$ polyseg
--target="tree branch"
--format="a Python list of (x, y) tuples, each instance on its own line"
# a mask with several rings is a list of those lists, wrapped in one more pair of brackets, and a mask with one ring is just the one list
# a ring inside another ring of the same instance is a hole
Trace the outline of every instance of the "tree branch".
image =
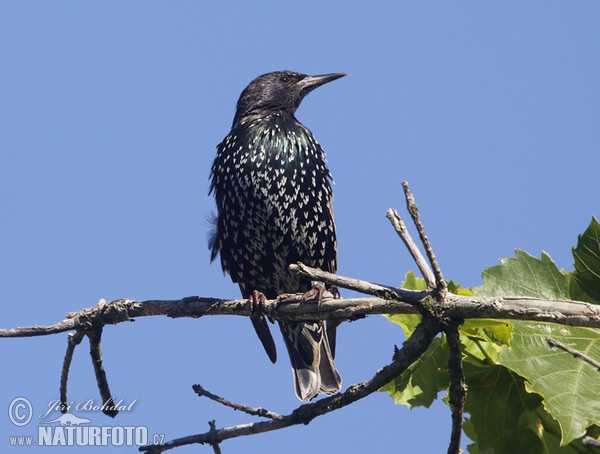
[[(74, 315), (93, 314), (104, 325), (130, 321), (137, 317), (164, 315), (172, 318), (183, 317), (195, 318), (210, 315), (229, 315), (252, 316), (247, 300), (228, 300), (193, 296), (177, 300), (150, 300), (142, 302), (126, 299), (121, 299), (84, 309), (67, 319), (50, 326), (19, 327), (0, 330), (0, 337), (25, 337), (49, 335), (83, 328), (81, 318)], [(523, 297), (487, 297), (461, 296), (448, 293), (441, 311), (443, 316), (470, 319), (485, 318), (547, 322), (571, 326), (600, 328), (600, 306), (584, 302)], [(430, 302), (431, 292), (417, 292), (367, 283), (363, 291), (373, 293), (382, 292), (387, 298), (354, 298), (344, 299), (326, 298), (319, 304), (301, 303), (301, 294), (290, 295), (265, 302), (265, 314), (279, 320), (301, 321), (306, 320), (347, 320), (366, 315), (381, 314), (419, 314), (416, 305)], [(300, 272), (317, 280), (348, 288), (358, 287), (347, 282), (366, 282), (342, 277), (300, 265)], [(120, 314), (118, 318), (113, 317), (115, 312)]]
[[(211, 445), (213, 448), (213, 452), (216, 454), (221, 454), (221, 450), (219, 444), (219, 442), (213, 442), (215, 443), (211, 443)], [(212, 431), (216, 430), (216, 420), (212, 420), (210, 421), (209, 422), (209, 427), (211, 430)]]
[(249, 407), (245, 405), (233, 402), (216, 395), (206, 390), (200, 385), (196, 384), (191, 387), (199, 397), (206, 397), (225, 406), (238, 410), (253, 416), (258, 416), (276, 420), (281, 420), (285, 417), (281, 415), (264, 409), (263, 408)]
[(461, 452), (460, 448), (465, 398), (466, 400), (466, 387), (463, 369), (459, 327), (462, 322), (456, 319), (452, 319), (444, 329), (446, 336), (449, 356), (448, 361), (448, 369), (450, 377), (450, 384), (448, 394), (452, 415), (452, 427), (450, 444), (448, 450), (448, 454), (457, 454)]
[[(312, 280), (365, 293), (375, 297), (346, 299), (327, 297), (317, 304), (307, 303), (303, 294), (281, 295), (276, 299), (265, 302), (263, 311), (266, 316), (280, 321), (352, 320), (373, 314), (422, 314), (421, 322), (400, 350), (395, 351), (393, 362), (376, 373), (370, 380), (351, 386), (345, 391), (299, 407), (290, 414), (283, 416), (273, 412), (232, 402), (206, 391), (199, 385), (193, 385), (194, 392), (234, 409), (253, 415), (265, 417), (271, 420), (217, 429), (214, 420), (209, 422), (210, 430), (205, 433), (176, 439), (164, 444), (141, 447), (140, 451), (158, 453), (180, 446), (197, 443), (211, 445), (215, 453), (220, 453), (219, 443), (226, 439), (280, 429), (288, 426), (308, 423), (317, 417), (348, 405), (373, 393), (403, 372), (425, 352), (434, 337), (442, 330), (446, 335), (449, 352), (448, 368), (450, 376), (449, 401), (452, 411), (452, 432), (448, 453), (459, 453), (466, 388), (463, 371), (458, 327), (465, 319), (484, 318), (546, 322), (575, 326), (600, 328), (600, 306), (578, 301), (557, 301), (525, 297), (480, 297), (455, 295), (447, 292), (447, 286), (420, 218), (416, 203), (407, 183), (403, 182), (407, 208), (417, 229), (431, 268), (408, 233), (402, 220), (394, 210), (388, 210), (388, 217), (411, 253), (431, 291), (413, 291), (336, 275), (298, 263), (289, 266), (293, 271)], [(103, 413), (115, 417), (117, 410), (110, 405), (112, 399), (102, 361), (100, 342), (104, 326), (132, 320), (137, 317), (164, 315), (171, 317), (200, 317), (208, 315), (228, 315), (249, 316), (254, 315), (247, 300), (228, 300), (193, 296), (177, 300), (150, 300), (141, 302), (122, 298), (106, 304), (102, 299), (96, 306), (68, 314), (66, 319), (53, 325), (0, 329), (0, 337), (31, 337), (74, 331), (69, 337), (61, 377), (61, 402), (67, 411), (67, 381), (74, 350), (85, 335), (89, 338), (91, 355), (98, 385), (103, 402)], [(563, 349), (600, 369), (600, 363), (548, 337), (549, 344)]]
[(594, 367), (600, 371), (600, 362), (571, 347), (568, 346), (561, 342), (549, 337), (546, 338), (547, 343), (551, 346), (556, 347), (564, 351), (569, 353), (575, 357), (580, 359), (586, 362)]
[(362, 383), (351, 386), (344, 392), (336, 394), (296, 408), (291, 414), (285, 416), (281, 419), (238, 425), (210, 431), (205, 433), (176, 439), (160, 445), (152, 445), (140, 447), (139, 451), (157, 454), (183, 445), (196, 444), (214, 444), (230, 438), (276, 430), (294, 425), (307, 424), (317, 417), (346, 406), (371, 394), (396, 377), (405, 370), (426, 351), (433, 339), (439, 331), (439, 324), (434, 318), (424, 317), (423, 321), (418, 325), (410, 338), (405, 341), (401, 349), (396, 351), (393, 362), (379, 371), (370, 379)]
[(434, 273), (436, 284), (436, 288), (441, 295), (444, 296), (447, 290), (447, 285), (443, 277), (441, 270), (434, 253), (430, 242), (420, 218), (418, 211), (418, 207), (415, 201), (414, 196), (410, 190), (407, 181), (403, 181), (402, 185), (405, 195), (407, 209), (411, 216), (416, 227), (428, 258)]
[(368, 294), (388, 300), (402, 301), (408, 304), (418, 306), (421, 300), (432, 295), (432, 292), (422, 291), (414, 291), (386, 285), (377, 284), (362, 280), (350, 278), (327, 272), (317, 268), (312, 268), (307, 266), (302, 263), (298, 263), (289, 265), (290, 269), (302, 276), (318, 281), (366, 294)]
[(60, 385), (60, 391), (61, 413), (66, 413), (69, 407), (67, 393), (68, 377), (73, 356), (76, 346), (80, 344), (85, 335), (83, 331), (76, 331), (78, 332), (68, 334), (67, 344), (67, 348), (63, 362), (63, 366), (61, 374)]
[(102, 326), (98, 328), (88, 331), (86, 334), (89, 340), (90, 348), (90, 354), (96, 379), (100, 396), (102, 400), (102, 412), (108, 416), (114, 418), (118, 413), (118, 409), (113, 405), (113, 399), (107, 379), (103, 363), (101, 347)]
[(390, 220), (392, 225), (404, 243), (420, 271), (429, 288), (435, 288), (436, 284), (435, 277), (427, 262), (408, 231), (404, 222), (396, 210), (389, 208), (385, 216)]

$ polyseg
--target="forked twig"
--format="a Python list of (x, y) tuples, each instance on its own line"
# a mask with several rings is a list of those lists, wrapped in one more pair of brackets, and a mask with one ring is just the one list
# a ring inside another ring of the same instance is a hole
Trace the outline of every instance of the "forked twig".
[(402, 185), (404, 191), (406, 200), (407, 208), (412, 218), (421, 240), (432, 268), (435, 277), (437, 290), (443, 297), (447, 290), (447, 286), (429, 240), (419, 216), (417, 204), (407, 182), (403, 180)]
[(391, 221), (392, 225), (404, 243), (420, 271), (429, 288), (436, 288), (436, 284), (435, 277), (420, 250), (412, 238), (412, 237), (408, 231), (404, 222), (396, 210), (389, 208), (385, 216)]
[(594, 367), (600, 371), (600, 362), (577, 350), (562, 343), (561, 342), (547, 336), (546, 340), (549, 345), (563, 350), (564, 351), (569, 353), (575, 357), (580, 359), (586, 362)]
[(250, 415), (264, 417), (269, 419), (278, 420), (284, 419), (283, 415), (258, 407), (249, 407), (245, 405), (233, 402), (216, 395), (204, 389), (201, 385), (196, 384), (191, 387), (197, 395), (201, 397), (206, 397), (225, 406), (241, 411)]
[(181, 446), (197, 443), (201, 444), (221, 442), (226, 439), (247, 435), (266, 432), (300, 424), (307, 424), (315, 418), (348, 405), (373, 393), (404, 371), (425, 352), (440, 329), (436, 319), (425, 317), (413, 333), (404, 343), (401, 349), (395, 353), (393, 362), (380, 370), (370, 379), (362, 383), (351, 386), (343, 393), (338, 393), (311, 403), (302, 405), (289, 414), (278, 420), (271, 420), (233, 426), (211, 431), (206, 433), (175, 439), (160, 445), (151, 445), (140, 447), (140, 451), (155, 454)]

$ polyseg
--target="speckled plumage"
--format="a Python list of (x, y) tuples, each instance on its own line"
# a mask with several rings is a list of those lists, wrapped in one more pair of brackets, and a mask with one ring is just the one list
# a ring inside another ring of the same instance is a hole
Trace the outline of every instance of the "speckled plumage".
[[(231, 131), (217, 147), (217, 155), (212, 166), (210, 191), (214, 194), (218, 212), (211, 244), (211, 260), (220, 254), (222, 267), (240, 287), (243, 296), (247, 297), (257, 290), (270, 299), (282, 293), (307, 292), (312, 284), (290, 271), (288, 265), (299, 261), (330, 272), (336, 272), (337, 250), (332, 204), (331, 176), (327, 167), (323, 150), (309, 130), (296, 119), (294, 113), (305, 95), (316, 87), (343, 76), (343, 74), (311, 76), (286, 71), (264, 74), (251, 82), (240, 97)], [(340, 389), (341, 380), (333, 362), (333, 355), (322, 321), (304, 323), (279, 322), (294, 371), (296, 393), (301, 400), (310, 400), (319, 393), (330, 394)], [(253, 324), (272, 362), (276, 359), (275, 347), (265, 317), (253, 317)]]

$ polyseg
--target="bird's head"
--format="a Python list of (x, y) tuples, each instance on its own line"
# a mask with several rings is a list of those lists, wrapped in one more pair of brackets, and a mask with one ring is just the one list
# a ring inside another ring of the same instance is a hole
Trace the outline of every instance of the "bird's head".
[(291, 71), (278, 71), (262, 75), (253, 80), (242, 92), (238, 101), (234, 124), (238, 123), (247, 118), (256, 118), (280, 111), (293, 115), (299, 106), (302, 100), (309, 92), (322, 85), (342, 77), (347, 74), (339, 73), (311, 76)]

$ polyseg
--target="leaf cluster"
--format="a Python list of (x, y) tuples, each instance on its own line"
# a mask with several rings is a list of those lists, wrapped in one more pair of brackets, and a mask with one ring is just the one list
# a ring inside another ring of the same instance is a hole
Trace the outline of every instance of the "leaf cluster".
[[(597, 438), (600, 433), (600, 374), (594, 367), (564, 351), (549, 347), (547, 339), (552, 338), (593, 358), (600, 359), (600, 330), (570, 327), (546, 323), (470, 319), (460, 327), (460, 333), (465, 379), (468, 388), (465, 411), (469, 414), (463, 429), (473, 442), (468, 448), (471, 454), (484, 453), (579, 453), (592, 452), (581, 441), (585, 435)], [(559, 269), (547, 253), (543, 252), (540, 259), (516, 249), (514, 257), (500, 260), (500, 264), (483, 271), (483, 286), (465, 289), (452, 281), (448, 282), (449, 291), (458, 295), (495, 296), (526, 296), (560, 300), (578, 300), (600, 305), (600, 224), (594, 217), (588, 228), (579, 236), (577, 246), (573, 248), (574, 270), (566, 272)], [(449, 385), (447, 344), (442, 335), (434, 340), (425, 354), (405, 372), (381, 389), (389, 394), (398, 405), (429, 407), (441, 391), (447, 391)], [(386, 317), (401, 327), (407, 337), (411, 335), (421, 318), (416, 315), (394, 315)], [(408, 272), (403, 283), (405, 289), (426, 290), (425, 281)]]

